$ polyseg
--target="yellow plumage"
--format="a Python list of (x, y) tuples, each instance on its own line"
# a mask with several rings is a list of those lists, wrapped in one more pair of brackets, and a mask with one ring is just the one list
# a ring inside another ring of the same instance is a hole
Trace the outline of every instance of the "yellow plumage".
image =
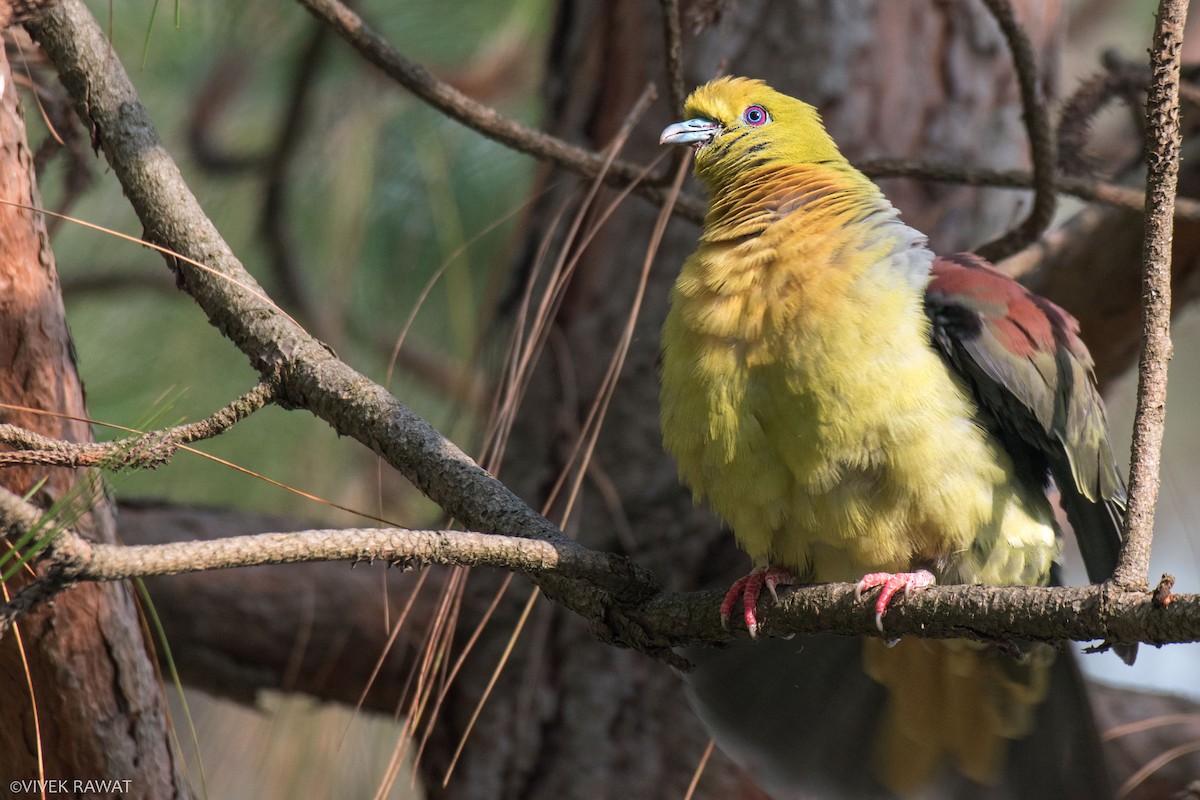
[[(1008, 453), (980, 424), (979, 411), (969, 389), (930, 345), (930, 324), (923, 305), (932, 257), (920, 234), (904, 225), (877, 187), (843, 159), (813, 108), (754, 81), (725, 78), (698, 89), (688, 100), (687, 115), (721, 125), (720, 136), (697, 150), (696, 171), (712, 197), (699, 247), (682, 266), (663, 333), (661, 421), (665, 444), (695, 495), (725, 519), (757, 566), (781, 565), (807, 581), (855, 581), (867, 572), (930, 568), (942, 583), (1045, 584), (1058, 548), (1053, 512), (1043, 492), (1019, 477)], [(967, 643), (913, 641), (889, 651), (868, 642), (867, 671), (890, 690), (891, 703), (880, 763), (884, 780), (898, 790), (914, 788), (948, 755), (969, 778), (991, 780), (1003, 758), (1005, 740), (1026, 732), (1030, 706), (1041, 700), (1047, 657), (1041, 653), (1025, 665)], [(764, 110), (769, 126), (751, 124), (753, 106)]]

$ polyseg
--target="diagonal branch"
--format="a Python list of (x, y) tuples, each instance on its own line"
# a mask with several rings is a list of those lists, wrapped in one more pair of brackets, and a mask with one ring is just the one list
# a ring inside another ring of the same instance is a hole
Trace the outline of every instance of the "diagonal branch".
[(1145, 587), (1147, 580), (1155, 510), (1160, 484), (1160, 462), (1165, 420), (1167, 368), (1172, 352), (1170, 335), (1171, 285), (1171, 245), (1173, 233), (1173, 207), (1177, 190), (1180, 149), (1179, 88), (1182, 43), (1187, 11), (1187, 0), (1161, 0), (1153, 44), (1150, 52), (1152, 76), (1147, 99), (1147, 178), (1142, 291), (1143, 317), (1143, 347), (1139, 363), (1138, 397), (1134, 425), (1130, 474), (1130, 494), (1124, 529), (1125, 544), (1112, 582), (1123, 587)]
[[(167, 259), (179, 282), (226, 337), (238, 347), (266, 380), (278, 380), (277, 402), (286, 407), (302, 408), (375, 451), (450, 515), (473, 529), (549, 542), (566, 552), (581, 549), (452, 443), (382, 387), (350, 368), (273, 304), (235, 256), (201, 208), (160, 139), (125, 72), (98, 24), (81, 0), (63, 0), (29, 28), (57, 70), (82, 119), (87, 120), (145, 230), (145, 239), (209, 267), (204, 271), (177, 257)], [(654, 585), (653, 577), (629, 561), (616, 559), (620, 565), (603, 591), (555, 576), (542, 576), (536, 580), (547, 595), (591, 620), (597, 632), (613, 640), (622, 637), (610, 606), (622, 593), (647, 594)]]
[[(605, 157), (601, 154), (575, 146), (542, 131), (532, 129), (502, 115), (498, 111), (467, 96), (402, 55), (386, 40), (367, 26), (361, 17), (339, 0), (299, 0), (311, 13), (330, 27), (367, 60), (421, 99), (446, 115), (510, 148), (553, 163), (589, 178), (602, 174), (607, 183), (620, 186), (638, 182), (634, 192), (660, 205), (667, 195), (661, 179), (643, 183), (636, 180), (643, 167), (616, 159), (604, 172)], [(680, 197), (681, 212), (698, 220), (703, 218), (703, 203), (693, 198)]]

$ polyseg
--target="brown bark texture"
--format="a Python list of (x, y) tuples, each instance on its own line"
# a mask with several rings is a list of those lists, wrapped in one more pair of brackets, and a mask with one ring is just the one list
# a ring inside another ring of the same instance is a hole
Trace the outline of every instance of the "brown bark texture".
[[(168, 736), (167, 712), (162, 686), (148, 652), (134, 598), (125, 584), (91, 584), (77, 587), (17, 622), (17, 632), (0, 641), (0, 789), (17, 797), (38, 796), (11, 782), (58, 779), (73, 794), (104, 797), (115, 793), (74, 781), (121, 780), (117, 792), (127, 796), (154, 798), (191, 796), (180, 778)], [(91, 441), (82, 388), (77, 374), (54, 262), (42, 218), (26, 209), (4, 204), (0, 209), (0, 402), (80, 418), (75, 419), (0, 408), (0, 420), (67, 441)], [(72, 524), (81, 533), (98, 541), (115, 542), (112, 508), (96, 475), (68, 470), (31, 467), (0, 469), (0, 482), (9, 490), (22, 495), (39, 486), (32, 500), (44, 507), (64, 500), (82, 515)], [(9, 203), (40, 207), (23, 118), (7, 59), (0, 56), (0, 198)], [(11, 594), (28, 582), (28, 571), (13, 578), (4, 589)]]

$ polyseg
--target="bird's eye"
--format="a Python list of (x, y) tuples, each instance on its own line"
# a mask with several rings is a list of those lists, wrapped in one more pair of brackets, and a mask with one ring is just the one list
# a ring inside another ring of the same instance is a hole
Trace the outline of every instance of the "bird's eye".
[(770, 118), (766, 110), (760, 105), (755, 104), (746, 108), (742, 115), (743, 119), (748, 125), (756, 127), (761, 126), (770, 120)]

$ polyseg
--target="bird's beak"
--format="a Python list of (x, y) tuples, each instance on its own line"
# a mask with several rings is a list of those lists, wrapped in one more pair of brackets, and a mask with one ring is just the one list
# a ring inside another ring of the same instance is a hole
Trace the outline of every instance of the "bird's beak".
[(721, 130), (721, 124), (704, 118), (695, 118), (690, 120), (674, 123), (663, 130), (660, 137), (660, 144), (682, 144), (698, 146), (711, 142)]

